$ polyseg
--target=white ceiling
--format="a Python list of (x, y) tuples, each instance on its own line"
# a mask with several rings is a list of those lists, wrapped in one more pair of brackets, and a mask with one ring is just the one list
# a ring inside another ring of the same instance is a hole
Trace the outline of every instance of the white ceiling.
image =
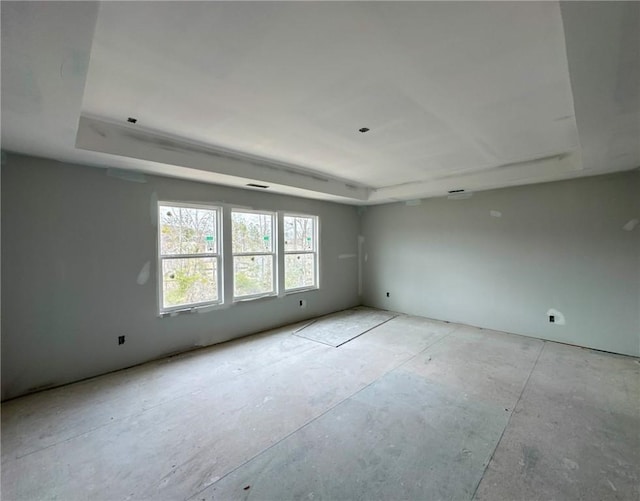
[[(478, 190), (632, 169), (640, 165), (640, 2), (484, 2), (462, 2), (2, 2), (2, 149), (101, 167), (112, 167), (237, 186), (257, 182), (269, 185), (271, 191), (359, 204), (440, 196), (453, 189)], [(127, 123), (128, 116), (139, 119), (135, 125)]]

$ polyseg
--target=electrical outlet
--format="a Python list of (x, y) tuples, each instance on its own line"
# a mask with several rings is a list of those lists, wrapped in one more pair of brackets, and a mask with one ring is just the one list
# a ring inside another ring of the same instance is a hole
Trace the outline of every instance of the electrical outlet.
[(390, 293), (388, 292), (386, 292), (386, 297), (390, 297)]
[(555, 315), (549, 315), (549, 322), (551, 323), (555, 323)]
[(303, 309), (306, 308), (307, 304), (307, 301), (305, 300), (299, 300), (299, 307)]
[(125, 343), (125, 336), (123, 335), (119, 336), (118, 337), (118, 345), (121, 345)]

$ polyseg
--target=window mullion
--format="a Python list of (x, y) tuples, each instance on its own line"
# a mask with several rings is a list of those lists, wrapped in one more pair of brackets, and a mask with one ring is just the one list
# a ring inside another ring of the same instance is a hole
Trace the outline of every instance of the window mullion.
[(275, 242), (277, 253), (275, 257), (277, 274), (276, 275), (277, 280), (276, 285), (276, 293), (281, 294), (286, 290), (285, 281), (285, 256), (284, 215), (282, 212), (277, 212), (277, 237)]
[(224, 210), (221, 218), (222, 222), (223, 239), (221, 240), (222, 246), (221, 252), (222, 256), (222, 264), (224, 271), (223, 277), (224, 303), (226, 304), (230, 303), (234, 295), (234, 272), (233, 247), (232, 210)]
[(216, 253), (208, 253), (204, 254), (174, 254), (160, 255), (160, 259), (190, 259), (218, 257), (220, 255)]
[(273, 252), (239, 252), (233, 254), (234, 257), (251, 256), (267, 256), (274, 255), (277, 253)]

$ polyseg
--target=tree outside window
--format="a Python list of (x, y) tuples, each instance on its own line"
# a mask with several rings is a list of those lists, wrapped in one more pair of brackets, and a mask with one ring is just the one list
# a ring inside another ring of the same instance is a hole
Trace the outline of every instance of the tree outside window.
[(285, 263), (285, 291), (310, 288), (317, 287), (318, 244), (317, 239), (317, 216), (284, 215)]

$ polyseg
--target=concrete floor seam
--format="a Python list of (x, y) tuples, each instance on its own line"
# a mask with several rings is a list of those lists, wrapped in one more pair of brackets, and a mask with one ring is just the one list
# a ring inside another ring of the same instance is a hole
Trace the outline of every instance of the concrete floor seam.
[(511, 419), (517, 408), (528, 385), (530, 379), (535, 369), (548, 341), (542, 340), (542, 345), (530, 372), (523, 386), (519, 396), (513, 408), (498, 440), (487, 463), (472, 495), (471, 500), (474, 500), (480, 485), (488, 469), (503, 438), (505, 433), (509, 426)]
[(338, 348), (338, 347), (331, 345), (331, 344), (316, 340), (313, 340), (300, 335), (294, 332), (292, 335), (295, 336), (300, 339), (303, 339), (312, 343), (314, 343), (331, 348)]
[(192, 499), (196, 497), (213, 485), (217, 483), (268, 451), (290, 437), (322, 417), (343, 403), (356, 395), (373, 384), (386, 375), (410, 360), (413, 356), (410, 357), (402, 361), (400, 365), (391, 369), (350, 395), (346, 397), (294, 430), (245, 461), (222, 476), (214, 482), (208, 484), (195, 494), (185, 499), (185, 501)]
[[(293, 337), (291, 328), (255, 342), (240, 342), (184, 360), (179, 366), (163, 364), (150, 371), (145, 368), (75, 387), (3, 405), (3, 454), (13, 459), (2, 464), (2, 494), (11, 499), (191, 499), (341, 499), (584, 499), (597, 501), (638, 498), (638, 410), (635, 399), (640, 383), (639, 362), (584, 349), (452, 323), (402, 315), (337, 350)], [(344, 327), (351, 334), (359, 332), (360, 321)], [(338, 342), (345, 332), (339, 324), (334, 337)]]
[[(3, 460), (2, 464), (8, 463), (22, 459), (35, 453), (41, 452), (53, 447), (67, 442), (74, 439), (89, 435), (96, 431), (135, 416), (141, 416), (149, 411), (183, 398), (189, 397), (195, 393), (205, 390), (207, 385), (201, 385), (195, 390), (189, 391), (146, 408), (139, 412), (125, 415), (106, 422), (82, 433), (70, 436), (60, 441), (52, 443), (46, 446), (9, 459)], [(233, 377), (241, 377), (260, 369), (262, 367), (255, 367)], [(270, 367), (290, 358), (295, 355), (289, 355), (263, 367)], [(79, 383), (72, 383), (44, 391), (49, 391), (67, 386), (71, 386)], [(130, 369), (126, 367), (125, 371)]]
[[(193, 394), (203, 390), (201, 388), (188, 394), (183, 394), (149, 407), (139, 412), (121, 416), (103, 424), (79, 434), (68, 437), (58, 442), (53, 443), (41, 448), (16, 457), (11, 459), (6, 460), (7, 463), (18, 460), (36, 453), (44, 451), (50, 448), (67, 442), (74, 439), (89, 435), (94, 432), (132, 417), (141, 416), (149, 411)], [(2, 464), (6, 463), (4, 460)]]
[[(336, 346), (316, 339), (311, 339), (301, 335), (297, 333), (303, 329), (299, 329), (298, 331), (293, 332), (293, 335), (299, 338), (333, 348), (339, 348), (344, 345), (354, 340), (376, 328), (379, 327), (401, 315), (396, 315), (364, 331), (350, 339)], [(308, 324), (307, 327), (313, 324)]]
[[(184, 500), (187, 501), (195, 499), (203, 492), (232, 474), (254, 460), (305, 428), (309, 426), (348, 400), (354, 397), (376, 383), (381, 379), (391, 373), (399, 369), (417, 357), (423, 354), (429, 349), (454, 333), (463, 328), (463, 325), (457, 325), (448, 332), (434, 340), (418, 352), (402, 361), (396, 366), (385, 372), (375, 379), (352, 394), (337, 403), (333, 406), (307, 422), (268, 447), (253, 456), (215, 481), (207, 485), (202, 489)], [(368, 333), (381, 326), (379, 324), (368, 331)], [(384, 323), (399, 317), (399, 315), (390, 319)]]
[[(122, 416), (79, 434), (70, 436), (58, 442), (55, 442), (39, 449), (34, 450), (27, 453), (2, 462), (3, 464), (18, 460), (36, 453), (44, 451), (50, 448), (93, 433), (96, 431), (122, 421), (122, 420), (136, 416), (141, 416), (151, 410), (191, 395), (196, 392), (191, 391), (189, 393), (180, 395), (149, 407), (139, 412)], [(326, 411), (306, 423), (266, 449), (257, 454), (255, 458), (284, 439), (300, 430), (348, 399), (356, 395), (361, 391), (389, 373), (401, 367), (437, 343), (460, 329), (463, 326), (457, 326), (450, 331), (428, 345), (422, 350), (414, 355), (404, 360), (397, 366), (391, 369), (369, 384), (337, 403)], [(401, 315), (397, 315), (357, 336), (359, 337), (400, 316)], [(256, 371), (259, 368), (254, 368), (237, 375), (241, 377)], [(266, 366), (270, 367), (277, 364), (293, 356), (293, 354)], [(295, 336), (301, 339), (305, 339), (313, 343), (314, 341), (299, 336)], [(241, 467), (247, 463), (243, 463), (229, 473)], [(201, 387), (196, 391), (202, 391), (203, 387)], [(294, 331), (288, 334), (296, 335)], [(254, 458), (250, 458), (247, 462), (251, 461)], [(341, 346), (347, 343), (343, 343)], [(334, 346), (326, 345), (332, 347)]]
[[(214, 482), (208, 484), (196, 493), (185, 499), (185, 501), (195, 498), (210, 487), (217, 483), (268, 451), (296, 433), (310, 425), (343, 403), (352, 398), (390, 373), (398, 369), (416, 357), (423, 353), (434, 345), (452, 334), (461, 328), (461, 326), (457, 326), (428, 345), (424, 349), (400, 362), (398, 365), (385, 372), (375, 379), (352, 394), (339, 401), (334, 405), (307, 422), (295, 430), (283, 437), (266, 448), (245, 461), (222, 476)], [(368, 333), (380, 326), (379, 324), (368, 331)], [(389, 321), (399, 317), (399, 315), (388, 320)]]
[(396, 315), (386, 320), (379, 324), (374, 326), (369, 329), (366, 330), (354, 337), (338, 345), (337, 348), (338, 348), (354, 340), (378, 327), (379, 327), (394, 319), (398, 317), (400, 315)]

